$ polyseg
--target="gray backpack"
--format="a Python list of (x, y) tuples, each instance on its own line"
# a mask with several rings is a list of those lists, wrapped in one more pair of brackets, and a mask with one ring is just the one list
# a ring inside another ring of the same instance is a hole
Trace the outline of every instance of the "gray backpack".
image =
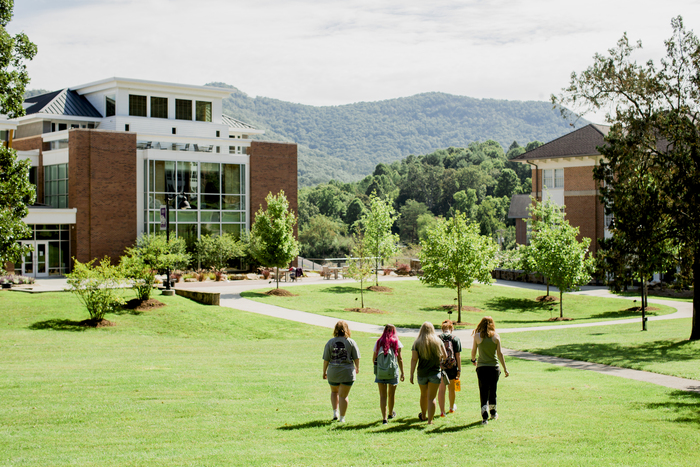
[(377, 378), (383, 380), (391, 380), (399, 377), (399, 371), (397, 358), (391, 347), (385, 355), (383, 349), (378, 349), (377, 362)]

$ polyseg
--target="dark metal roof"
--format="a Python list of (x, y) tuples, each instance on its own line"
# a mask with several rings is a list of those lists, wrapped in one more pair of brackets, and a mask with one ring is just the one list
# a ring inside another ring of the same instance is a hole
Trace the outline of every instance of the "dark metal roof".
[(222, 115), (222, 119), (223, 123), (227, 125), (231, 128), (239, 130), (241, 129), (245, 130), (246, 129), (255, 130), (255, 128), (250, 125), (223, 114)]
[(608, 134), (610, 127), (605, 125), (590, 124), (586, 126), (561, 137), (551, 141), (539, 147), (524, 153), (512, 159), (514, 161), (523, 161), (540, 159), (583, 156), (600, 155), (596, 148), (605, 144), (604, 137)]
[(529, 207), (532, 203), (531, 199), (529, 194), (518, 194), (512, 196), (509, 210), (508, 214), (508, 218), (529, 218)]
[(32, 97), (25, 99), (26, 111), (26, 115), (37, 114), (42, 114), (102, 118), (102, 116), (85, 97), (78, 94), (66, 88), (64, 89)]

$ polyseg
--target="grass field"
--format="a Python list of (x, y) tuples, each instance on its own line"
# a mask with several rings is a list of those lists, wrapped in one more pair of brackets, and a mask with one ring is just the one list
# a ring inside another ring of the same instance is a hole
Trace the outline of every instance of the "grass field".
[[(389, 281), (380, 284), (394, 289), (389, 293), (365, 291), (365, 306), (381, 310), (384, 314), (370, 314), (343, 310), (359, 306), (359, 284), (347, 283), (337, 285), (329, 284), (317, 284), (300, 287), (289, 287), (289, 291), (298, 295), (293, 297), (268, 296), (264, 294), (269, 288), (241, 293), (243, 297), (265, 303), (338, 318), (380, 325), (390, 322), (400, 327), (416, 328), (426, 321), (438, 324), (449, 317), (442, 305), (455, 304), (456, 291), (448, 288), (427, 286), (417, 281)], [(557, 326), (563, 322), (549, 322), (548, 318), (559, 316), (559, 302), (539, 303), (534, 300), (544, 293), (540, 291), (500, 286), (473, 285), (469, 293), (463, 293), (463, 305), (478, 308), (481, 312), (467, 311), (462, 312), (462, 321), (475, 326), (484, 315), (492, 316), (500, 328), (541, 326), (546, 325)], [(564, 316), (574, 319), (573, 323), (604, 321), (628, 318), (641, 317), (641, 313), (627, 310), (635, 304), (628, 299), (591, 297), (564, 294)], [(650, 316), (667, 314), (676, 310), (662, 305), (652, 305), (660, 310), (648, 312)], [(458, 316), (454, 312), (451, 319), (456, 320)]]
[(647, 332), (641, 332), (641, 323), (543, 331), (533, 331), (503, 334), (504, 345), (510, 348), (542, 354), (606, 364), (692, 379), (700, 380), (700, 341), (687, 341), (691, 327), (690, 318), (647, 322)]
[(428, 428), (417, 420), (418, 388), (404, 382), (397, 391), (398, 419), (382, 427), (377, 393), (368, 359), (375, 337), (354, 333), (363, 357), (345, 426), (330, 422), (329, 386), (321, 378), (323, 345), (330, 336), (329, 330), (218, 307), (206, 307), (179, 297), (158, 297), (169, 306), (140, 314), (107, 315), (117, 326), (88, 330), (76, 324), (87, 316), (72, 294), (28, 295), (2, 292), (0, 302), (0, 466), (108, 466), (329, 465), (463, 465), (476, 456), (488, 456), (488, 462), (497, 465), (540, 466), (697, 465), (697, 447), (700, 442), (700, 396), (629, 380), (514, 359), (508, 360), (511, 377), (501, 380), (499, 391), (499, 421), (480, 427), (475, 374), (465, 373), (456, 413)]

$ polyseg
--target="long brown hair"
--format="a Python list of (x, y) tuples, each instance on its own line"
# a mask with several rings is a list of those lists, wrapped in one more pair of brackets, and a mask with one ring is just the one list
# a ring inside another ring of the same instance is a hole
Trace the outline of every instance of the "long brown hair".
[(424, 322), (419, 331), (419, 334), (414, 343), (415, 348), (418, 353), (420, 358), (424, 360), (430, 360), (433, 358), (441, 356), (440, 347), (442, 342), (435, 332), (434, 325), (430, 322)]
[(347, 338), (351, 338), (351, 333), (348, 325), (346, 321), (342, 320), (340, 320), (336, 323), (333, 334), (334, 337), (338, 337), (342, 336)]
[(476, 334), (481, 336), (481, 338), (489, 337), (490, 338), (494, 336), (495, 332), (495, 324), (493, 318), (488, 315), (481, 320), (475, 329), (472, 333), (472, 335)]

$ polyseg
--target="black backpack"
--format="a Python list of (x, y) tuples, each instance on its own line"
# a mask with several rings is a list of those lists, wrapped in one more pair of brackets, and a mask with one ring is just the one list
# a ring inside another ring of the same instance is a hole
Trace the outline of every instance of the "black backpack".
[(442, 338), (447, 354), (447, 358), (441, 362), (441, 368), (445, 370), (450, 370), (455, 368), (457, 364), (454, 351), (452, 338), (451, 334)]

